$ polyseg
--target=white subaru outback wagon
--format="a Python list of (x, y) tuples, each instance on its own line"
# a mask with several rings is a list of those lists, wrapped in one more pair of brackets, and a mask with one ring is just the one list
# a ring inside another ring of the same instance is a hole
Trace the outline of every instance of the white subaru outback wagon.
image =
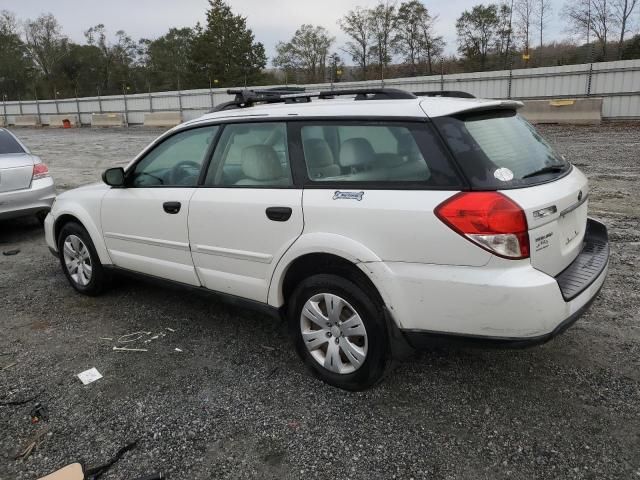
[(416, 96), (396, 89), (315, 92), (233, 91), (237, 98), (200, 118), (173, 128), (152, 143), (125, 168), (111, 168), (103, 174), (104, 182), (60, 194), (45, 222), (47, 242), (72, 286), (83, 294), (98, 295), (114, 270), (134, 272), (246, 300), (280, 313), (288, 320), (297, 352), (316, 375), (330, 384), (349, 390), (366, 389), (381, 378), (388, 362), (403, 346), (424, 347), (434, 338), (451, 337), (515, 346), (540, 344), (566, 329), (583, 313), (602, 287), (608, 268), (609, 248), (606, 226), (587, 217), (589, 189), (586, 177), (550, 147), (535, 129), (517, 113), (520, 102), (466, 98), (455, 92)]

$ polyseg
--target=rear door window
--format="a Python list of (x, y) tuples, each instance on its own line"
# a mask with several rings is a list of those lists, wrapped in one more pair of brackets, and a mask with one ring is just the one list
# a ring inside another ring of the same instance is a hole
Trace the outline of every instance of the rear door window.
[(5, 131), (0, 129), (0, 155), (7, 154), (24, 153), (24, 150), (12, 135)]
[(317, 184), (340, 183), (375, 183), (388, 184), (398, 182), (443, 187), (457, 187), (460, 183), (436, 134), (428, 124), (333, 122), (307, 122), (300, 127), (301, 137), (307, 174), (309, 181)]
[(570, 165), (560, 156), (553, 149), (535, 129), (535, 128), (513, 110), (477, 113), (448, 117), (433, 118), (433, 122), (441, 132), (457, 161), (474, 188), (479, 189), (501, 189), (525, 186), (552, 180), (569, 171)]
[(212, 165), (207, 174), (205, 181), (205, 186), (236, 187), (262, 187), (267, 188), (288, 187), (292, 186), (292, 176), (289, 160), (286, 123), (280, 122), (261, 122), (259, 123), (242, 123), (226, 125), (214, 153)]

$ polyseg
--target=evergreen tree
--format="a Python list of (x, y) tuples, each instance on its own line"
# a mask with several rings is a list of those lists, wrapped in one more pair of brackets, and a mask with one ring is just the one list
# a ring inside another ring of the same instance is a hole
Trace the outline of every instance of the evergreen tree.
[(201, 76), (213, 77), (219, 81), (220, 86), (234, 86), (253, 83), (259, 81), (261, 77), (261, 70), (266, 66), (266, 57), (263, 43), (255, 42), (253, 32), (246, 26), (246, 18), (233, 13), (230, 7), (222, 0), (209, 0), (210, 7), (207, 13), (207, 22), (203, 29), (197, 34), (192, 47), (192, 60)]

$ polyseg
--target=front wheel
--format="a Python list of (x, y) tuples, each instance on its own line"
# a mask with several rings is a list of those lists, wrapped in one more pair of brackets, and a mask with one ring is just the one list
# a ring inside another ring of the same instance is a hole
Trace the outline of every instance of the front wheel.
[(80, 293), (91, 296), (99, 295), (105, 287), (107, 282), (106, 273), (100, 261), (92, 241), (87, 231), (78, 223), (73, 222), (63, 225), (58, 238), (58, 250), (62, 268), (71, 286)]
[(384, 318), (381, 307), (374, 298), (353, 282), (337, 275), (322, 274), (309, 277), (300, 284), (292, 295), (289, 311), (289, 322), (297, 352), (314, 374), (327, 383), (340, 388), (354, 391), (363, 390), (375, 384), (382, 378), (388, 359), (388, 344)]

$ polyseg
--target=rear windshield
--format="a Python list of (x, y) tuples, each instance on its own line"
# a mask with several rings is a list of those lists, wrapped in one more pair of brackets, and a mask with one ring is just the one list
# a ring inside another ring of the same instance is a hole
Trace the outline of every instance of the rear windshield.
[(501, 189), (518, 187), (546, 182), (562, 176), (570, 169), (570, 165), (560, 156), (556, 154), (552, 148), (530, 124), (512, 110), (486, 112), (450, 117), (442, 117), (433, 119), (474, 189)]
[(24, 153), (23, 149), (13, 136), (6, 131), (0, 130), (0, 155), (5, 154)]

